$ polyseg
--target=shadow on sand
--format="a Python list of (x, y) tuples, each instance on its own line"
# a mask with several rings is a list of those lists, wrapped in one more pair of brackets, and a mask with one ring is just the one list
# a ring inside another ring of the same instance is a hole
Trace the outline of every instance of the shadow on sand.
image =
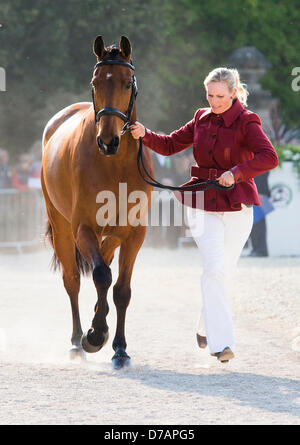
[(156, 389), (172, 391), (179, 393), (190, 393), (194, 395), (198, 395), (230, 399), (237, 402), (238, 405), (258, 408), (267, 411), (277, 413), (286, 413), (300, 417), (300, 381), (288, 378), (266, 376), (253, 373), (245, 373), (225, 371), (223, 374), (211, 374), (207, 375), (182, 373), (172, 371), (155, 369), (147, 366), (143, 366), (135, 367), (133, 366), (113, 374), (106, 372), (99, 373), (116, 378), (137, 380), (142, 384)]

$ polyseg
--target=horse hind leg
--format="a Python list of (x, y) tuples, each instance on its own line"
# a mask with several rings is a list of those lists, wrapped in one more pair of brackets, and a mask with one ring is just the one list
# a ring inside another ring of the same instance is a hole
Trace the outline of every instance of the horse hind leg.
[(107, 301), (107, 293), (112, 281), (111, 270), (104, 260), (99, 247), (98, 239), (92, 228), (84, 224), (80, 224), (77, 230), (73, 231), (76, 233), (76, 244), (80, 253), (92, 269), (93, 280), (97, 291), (98, 300), (96, 306), (96, 311), (93, 319), (91, 328), (87, 332), (82, 335), (81, 344), (85, 351), (91, 353), (98, 352), (106, 343), (108, 339), (108, 328), (106, 319), (109, 309)]
[(76, 257), (76, 246), (71, 231), (70, 224), (56, 211), (51, 210), (52, 219), (55, 213), (56, 214), (54, 222), (49, 222), (48, 232), (48, 236), (52, 242), (54, 250), (54, 259), (53, 264), (55, 268), (61, 267), (62, 271), (62, 275), (64, 286), (70, 300), (72, 315), (72, 331), (71, 342), (73, 346), (70, 352), (70, 358), (73, 359), (78, 358), (84, 359), (84, 352), (81, 345), (81, 338), (83, 333), (81, 325), (78, 301), (78, 297), (80, 288), (80, 271), (78, 265), (78, 260)]

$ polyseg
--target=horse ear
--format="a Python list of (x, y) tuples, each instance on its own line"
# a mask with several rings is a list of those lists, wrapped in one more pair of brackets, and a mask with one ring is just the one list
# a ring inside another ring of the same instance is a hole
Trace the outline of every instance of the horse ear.
[(122, 36), (120, 42), (119, 46), (122, 54), (125, 58), (129, 58), (131, 55), (131, 45), (129, 40), (126, 36)]
[(93, 46), (93, 51), (96, 56), (100, 59), (101, 59), (104, 53), (105, 49), (104, 41), (103, 40), (102, 36), (99, 35), (95, 38)]

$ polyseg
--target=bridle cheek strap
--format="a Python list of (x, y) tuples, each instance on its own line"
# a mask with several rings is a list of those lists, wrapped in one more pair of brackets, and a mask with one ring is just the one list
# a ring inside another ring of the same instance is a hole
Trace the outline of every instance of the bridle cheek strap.
[[(115, 108), (111, 107), (106, 107), (96, 112), (94, 97), (94, 90), (92, 90), (92, 98), (95, 116), (95, 123), (98, 123), (100, 119), (103, 115), (114, 115), (120, 118), (124, 121), (124, 125), (121, 134), (123, 134), (129, 131), (130, 120), (133, 107), (138, 92), (136, 79), (133, 73), (132, 80), (132, 88), (131, 95), (128, 108), (125, 114), (119, 110)], [(118, 60), (107, 60), (103, 61), (97, 62), (94, 68), (95, 69), (103, 65), (120, 65), (128, 67), (134, 71), (135, 67), (130, 63), (124, 61)]]

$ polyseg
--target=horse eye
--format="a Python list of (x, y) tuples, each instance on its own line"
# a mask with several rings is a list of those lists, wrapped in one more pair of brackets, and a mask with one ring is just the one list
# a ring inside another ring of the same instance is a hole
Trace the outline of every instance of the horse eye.
[(128, 82), (126, 85), (126, 89), (130, 89), (132, 85), (132, 81)]

